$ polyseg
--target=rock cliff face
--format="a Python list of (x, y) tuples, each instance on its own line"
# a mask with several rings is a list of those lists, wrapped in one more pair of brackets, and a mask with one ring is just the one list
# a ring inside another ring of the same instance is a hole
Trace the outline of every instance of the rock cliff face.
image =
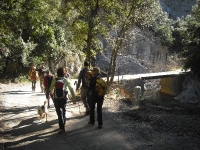
[[(118, 54), (116, 61), (116, 71), (115, 75), (121, 75), (136, 74), (154, 72), (167, 71), (166, 64), (167, 66), (167, 60), (169, 53), (166, 47), (162, 46), (162, 45), (159, 40), (160, 39), (153, 38), (150, 35), (149, 31), (143, 31), (140, 31), (140, 34), (136, 35), (134, 40), (129, 39), (128, 35), (127, 37), (125, 47), (122, 47), (119, 53)], [(110, 59), (111, 55), (111, 51), (109, 49), (109, 44), (106, 40), (102, 39), (101, 40), (102, 44), (104, 48), (104, 52), (103, 54), (99, 54), (96, 59), (96, 66), (98, 66), (105, 71), (108, 69)], [(135, 29), (133, 29), (129, 31), (129, 35), (131, 32), (135, 32)]]
[(171, 18), (176, 19), (178, 17), (180, 18), (187, 15), (191, 14), (192, 7), (196, 4), (196, 0), (159, 0), (160, 3), (163, 9), (163, 11), (166, 11), (168, 13)]
[[(132, 40), (128, 38), (126, 39), (127, 43), (128, 46), (122, 48), (121, 53), (120, 51), (120, 56), (117, 57), (117, 60), (116, 75), (121, 74), (119, 75), (130, 74), (136, 74), (154, 72), (168, 71), (167, 65), (168, 63), (169, 52), (168, 52), (166, 47), (163, 47), (161, 43), (160, 44), (159, 39), (152, 38), (151, 33), (148, 32), (150, 31), (141, 31), (139, 35), (136, 35), (134, 40)], [(163, 8), (164, 9), (162, 10), (167, 12), (171, 18), (175, 19), (178, 17), (182, 17), (187, 15), (191, 13), (192, 7), (196, 4), (196, 0), (159, 0), (160, 3)], [(106, 71), (108, 66), (111, 54), (109, 50), (109, 44), (105, 39), (101, 39), (104, 51), (104, 54), (97, 55), (96, 64), (98, 66), (105, 71)], [(134, 32), (134, 29), (131, 31), (129, 32)], [(174, 59), (173, 61), (176, 63)]]

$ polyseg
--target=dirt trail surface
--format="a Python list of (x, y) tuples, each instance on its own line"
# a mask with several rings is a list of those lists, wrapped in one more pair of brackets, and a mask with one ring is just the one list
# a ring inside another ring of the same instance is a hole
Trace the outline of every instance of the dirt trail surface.
[(0, 84), (0, 89), (1, 93), (0, 98), (0, 150), (67, 150), (84, 150), (88, 149), (97, 150), (191, 150), (200, 150), (200, 121), (199, 112), (191, 111), (184, 111), (181, 109), (165, 109), (161, 107), (150, 107), (150, 106), (139, 109), (131, 105), (130, 101), (122, 100), (116, 100), (116, 97), (106, 97), (103, 107), (103, 120), (104, 124), (102, 129), (98, 129), (96, 124), (92, 127), (87, 125), (89, 117), (84, 115), (84, 108), (81, 102), (74, 104), (68, 103), (66, 108), (67, 112), (66, 116), (67, 120), (65, 127), (66, 131), (64, 134), (58, 134), (58, 122), (54, 106), (50, 108), (48, 114), (48, 122), (45, 122), (45, 119), (39, 121), (39, 117), (37, 114), (37, 106), (42, 105), (45, 98), (44, 93), (40, 93), (39, 84), (37, 82), (37, 87), (35, 92), (31, 92), (31, 83), (19, 84)]

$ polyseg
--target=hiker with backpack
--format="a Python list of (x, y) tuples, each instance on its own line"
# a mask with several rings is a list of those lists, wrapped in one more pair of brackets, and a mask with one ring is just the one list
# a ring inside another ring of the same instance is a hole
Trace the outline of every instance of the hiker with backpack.
[(63, 67), (59, 67), (57, 71), (57, 75), (58, 77), (53, 79), (51, 83), (50, 90), (50, 94), (52, 98), (53, 96), (54, 104), (58, 118), (59, 122), (58, 121), (59, 127), (60, 129), (58, 133), (62, 133), (65, 132), (65, 125), (66, 119), (65, 115), (66, 109), (65, 109), (67, 102), (67, 96), (66, 98), (67, 92), (67, 88), (68, 88), (72, 96), (72, 100), (75, 102), (76, 100), (74, 91), (71, 85), (71, 84), (68, 79), (64, 77), (65, 75), (65, 68)]
[(48, 109), (50, 106), (50, 89), (51, 83), (54, 77), (49, 71), (49, 70), (44, 71), (46, 72), (46, 75), (44, 77), (44, 92), (46, 96), (46, 100), (48, 101)]
[(88, 88), (90, 103), (89, 102), (90, 110), (90, 115), (88, 124), (92, 126), (95, 124), (95, 106), (97, 103), (97, 112), (98, 124), (98, 128), (101, 129), (103, 124), (102, 117), (102, 107), (107, 88), (106, 82), (101, 78), (99, 77), (100, 73), (100, 68), (98, 67), (94, 67), (92, 71), (92, 76), (89, 80), (89, 88)]
[(89, 107), (88, 96), (88, 84), (86, 83), (86, 79), (85, 75), (86, 73), (89, 69), (89, 64), (86, 60), (84, 63), (84, 67), (80, 72), (78, 78), (78, 82), (76, 88), (77, 93), (81, 84), (82, 84), (81, 89), (81, 99), (83, 103), (86, 110), (86, 115), (89, 115), (89, 111), (90, 111)]

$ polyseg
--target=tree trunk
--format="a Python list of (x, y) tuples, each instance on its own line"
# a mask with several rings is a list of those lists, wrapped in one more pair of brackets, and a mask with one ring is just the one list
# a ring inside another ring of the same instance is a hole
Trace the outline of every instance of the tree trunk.
[(99, 0), (96, 0), (96, 4), (94, 8), (93, 9), (91, 5), (90, 12), (90, 17), (88, 23), (88, 30), (87, 45), (87, 51), (86, 58), (89, 63), (90, 66), (91, 62), (91, 49), (93, 34), (92, 36), (92, 31), (94, 27), (94, 20), (98, 13), (99, 5)]
[(91, 51), (90, 53), (91, 48), (92, 36), (92, 24), (90, 19), (89, 24), (88, 34), (87, 43), (87, 53), (86, 58), (89, 63), (89, 67), (91, 63)]
[(119, 33), (118, 37), (115, 38), (117, 38), (116, 45), (112, 52), (111, 57), (111, 58), (108, 71), (107, 82), (107, 84), (108, 90), (112, 84), (114, 78), (116, 66), (116, 61), (117, 55), (122, 46), (122, 43), (125, 36), (125, 33), (127, 29), (122, 28), (121, 32)]

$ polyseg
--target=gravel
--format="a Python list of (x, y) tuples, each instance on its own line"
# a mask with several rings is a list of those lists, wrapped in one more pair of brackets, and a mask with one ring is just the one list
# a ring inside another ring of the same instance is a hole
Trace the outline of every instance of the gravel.
[(200, 125), (199, 108), (185, 109), (178, 107), (169, 108), (160, 106), (153, 103), (149, 103), (139, 107), (132, 105), (128, 99), (122, 99), (113, 95), (107, 95), (103, 107), (103, 119), (104, 123), (102, 129), (97, 129), (97, 124), (92, 127), (87, 125), (88, 117), (84, 115), (84, 108), (81, 102), (77, 102), (75, 105), (68, 103), (67, 108), (67, 118), (66, 133), (60, 135), (57, 133), (58, 129), (57, 116), (53, 107), (49, 109), (48, 118), (48, 122), (40, 120), (36, 112), (37, 106), (42, 104), (45, 99), (44, 93), (39, 93), (40, 90), (36, 88), (36, 92), (31, 92), (31, 83), (23, 83), (18, 84), (0, 84), (0, 89), (1, 93), (0, 98), (0, 117), (0, 149), (26, 150), (45, 149), (55, 150), (56, 149), (62, 150), (71, 149), (84, 150), (89, 149), (102, 150), (100, 149), (109, 150), (113, 149), (120, 150), (124, 149), (131, 150), (187, 150), (191, 149), (196, 150), (200, 150)]

